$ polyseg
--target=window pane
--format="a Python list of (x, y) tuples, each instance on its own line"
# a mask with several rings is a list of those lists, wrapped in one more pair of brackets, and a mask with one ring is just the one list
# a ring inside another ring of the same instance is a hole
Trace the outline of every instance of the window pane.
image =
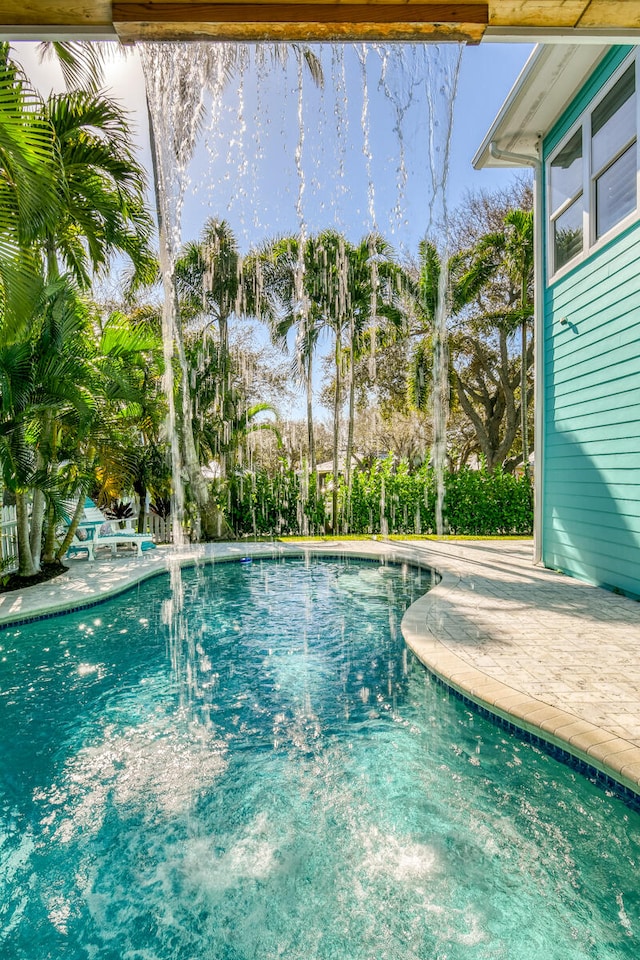
[(635, 64), (632, 64), (592, 113), (592, 169), (595, 174), (636, 135), (635, 78)]
[(636, 208), (636, 145), (635, 143), (596, 180), (596, 236), (600, 237)]
[(575, 196), (582, 187), (582, 129), (580, 128), (571, 138), (562, 150), (555, 157), (550, 166), (551, 205), (553, 213), (567, 200)]
[(582, 251), (583, 247), (583, 212), (582, 195), (554, 221), (554, 260), (555, 270), (559, 269)]

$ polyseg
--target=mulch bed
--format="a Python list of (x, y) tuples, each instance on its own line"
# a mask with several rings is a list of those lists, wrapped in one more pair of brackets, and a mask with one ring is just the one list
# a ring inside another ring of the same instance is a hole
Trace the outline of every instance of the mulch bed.
[(29, 587), (46, 582), (66, 572), (69, 568), (58, 562), (43, 564), (41, 570), (35, 575), (31, 577), (23, 577), (16, 573), (9, 574), (6, 578), (0, 579), (0, 594), (14, 591), (23, 590)]

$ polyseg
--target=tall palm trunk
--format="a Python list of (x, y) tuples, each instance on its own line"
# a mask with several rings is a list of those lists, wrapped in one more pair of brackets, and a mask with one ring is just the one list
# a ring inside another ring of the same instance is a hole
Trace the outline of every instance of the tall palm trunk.
[[(36, 488), (33, 495), (32, 511), (30, 529), (30, 546), (33, 562), (37, 572), (40, 568), (42, 547), (42, 539), (46, 505), (45, 495), (42, 489)], [(42, 418), (41, 437), (36, 456), (36, 469), (41, 473), (50, 468), (55, 446), (55, 425), (52, 412), (47, 410)]]
[(47, 563), (51, 563), (55, 560), (56, 537), (56, 527), (54, 510), (51, 504), (46, 511), (46, 517), (45, 534), (42, 558), (42, 562)]
[(228, 477), (228, 465), (227, 446), (230, 440), (229, 425), (230, 410), (229, 398), (231, 390), (228, 342), (228, 316), (222, 312), (218, 319), (219, 343), (219, 380), (218, 384), (220, 415), (223, 426), (223, 444), (218, 454), (220, 466), (220, 476), (223, 481)]
[(30, 530), (28, 510), (29, 504), (28, 495), (26, 491), (19, 491), (16, 495), (17, 538), (18, 550), (19, 576), (30, 577), (37, 575), (38, 569), (34, 564), (30, 544)]
[[(527, 378), (527, 322), (524, 318), (521, 325), (521, 423), (523, 466), (524, 475), (528, 480), (530, 475), (529, 462), (528, 423)], [(521, 305), (524, 309), (527, 299), (527, 291), (526, 278), (523, 271), (522, 287), (521, 292)]]
[[(32, 560), (36, 572), (40, 571), (42, 550), (42, 540), (46, 509), (46, 498), (42, 489), (37, 488), (33, 490), (29, 537)], [(39, 473), (43, 473), (50, 464), (54, 443), (55, 424), (52, 412), (48, 409), (42, 419), (40, 441), (37, 448), (36, 457), (36, 468)], [(49, 235), (45, 243), (48, 282), (54, 282), (59, 276), (59, 267), (53, 237)], [(49, 446), (49, 456), (45, 455)], [(45, 562), (47, 559), (47, 553), (45, 549)]]
[[(42, 548), (42, 534), (43, 530), (46, 504), (45, 496), (42, 490), (36, 488), (33, 493), (32, 508), (29, 537), (30, 543), (30, 549), (34, 566), (37, 572), (40, 568), (40, 564)], [(37, 463), (38, 469), (43, 469), (45, 465), (43, 458), (38, 453)]]
[(353, 444), (353, 436), (355, 397), (355, 381), (351, 373), (349, 385), (349, 400), (348, 427), (344, 469), (344, 481), (348, 500), (349, 508), (344, 517), (344, 532), (349, 533), (349, 523), (351, 496), (351, 467)]
[[(174, 306), (176, 321), (174, 325), (174, 338), (181, 370), (181, 418), (184, 464), (191, 491), (199, 512), (204, 539), (235, 539), (235, 535), (219, 508), (210, 497), (209, 488), (203, 476), (194, 437), (189, 371), (178, 316), (177, 294), (173, 283), (173, 293), (176, 298)], [(177, 476), (174, 472), (174, 483)]]
[(61, 561), (65, 555), (74, 538), (75, 533), (78, 528), (84, 512), (85, 496), (85, 491), (80, 488), (77, 492), (78, 498), (72, 519), (65, 536), (55, 555), (56, 560)]
[[(203, 477), (194, 439), (189, 377), (179, 318), (179, 307), (163, 205), (160, 193), (157, 146), (151, 111), (147, 99), (147, 111), (158, 227), (165, 299), (165, 320), (164, 326), (166, 392), (172, 429), (170, 438), (172, 453), (172, 469), (174, 485), (174, 508), (177, 515), (174, 519), (174, 534), (178, 539), (182, 534), (180, 527), (183, 517), (184, 505), (181, 487), (181, 466), (183, 460), (192, 493), (201, 517), (202, 531), (206, 539), (234, 538), (233, 532), (218, 508), (210, 499), (208, 487)], [(183, 458), (180, 453), (179, 439), (176, 433), (174, 386), (172, 364), (174, 350), (177, 350), (181, 371), (181, 417)]]
[(349, 488), (351, 477), (351, 466), (353, 443), (355, 408), (355, 339), (354, 318), (352, 314), (350, 317), (350, 349), (349, 382), (348, 421), (347, 443), (346, 448), (344, 472), (346, 486)]
[(219, 360), (220, 368), (222, 373), (223, 395), (225, 399), (229, 389), (228, 338), (228, 316), (225, 314), (221, 314), (218, 319), (219, 339), (219, 351), (220, 355)]
[(310, 472), (314, 473), (316, 469), (316, 462), (313, 411), (313, 393), (312, 370), (313, 356), (310, 352), (307, 362), (305, 372), (306, 399), (307, 411), (307, 420), (308, 442)]
[(333, 480), (332, 503), (332, 531), (335, 536), (339, 529), (338, 516), (338, 482), (339, 466), (338, 462), (339, 450), (340, 417), (341, 395), (341, 337), (337, 331), (335, 347), (335, 389), (333, 419)]

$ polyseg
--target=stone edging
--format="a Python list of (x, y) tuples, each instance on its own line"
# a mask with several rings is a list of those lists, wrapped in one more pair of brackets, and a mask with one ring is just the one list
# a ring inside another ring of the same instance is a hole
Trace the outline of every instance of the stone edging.
[(427, 669), (447, 686), (500, 720), (505, 721), (563, 751), (623, 787), (636, 798), (640, 798), (640, 749), (598, 726), (521, 692), (488, 675), (452, 651), (437, 635), (437, 616), (434, 608), (438, 601), (454, 590), (461, 577), (440, 570), (441, 582), (412, 604), (405, 614), (401, 626), (405, 642)]

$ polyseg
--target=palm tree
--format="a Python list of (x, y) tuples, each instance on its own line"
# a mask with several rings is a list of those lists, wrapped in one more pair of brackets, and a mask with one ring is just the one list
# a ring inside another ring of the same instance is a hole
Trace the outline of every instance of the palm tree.
[(52, 279), (61, 271), (68, 271), (82, 287), (88, 287), (93, 276), (105, 271), (116, 253), (127, 257), (133, 266), (136, 281), (151, 281), (156, 274), (157, 264), (150, 250), (149, 243), (153, 226), (145, 201), (146, 177), (144, 170), (134, 157), (127, 118), (119, 105), (101, 94), (73, 91), (69, 93), (51, 96), (44, 105), (44, 115), (53, 131), (58, 163), (57, 175), (58, 215), (55, 222), (42, 231), (39, 238), (45, 255), (48, 278)]
[[(117, 454), (114, 465), (116, 469), (111, 473), (111, 491), (105, 489), (106, 499), (120, 497), (131, 487), (139, 499), (138, 533), (146, 533), (146, 518), (145, 509), (148, 499), (167, 496), (171, 488), (171, 477), (168, 462), (168, 452), (164, 428), (167, 410), (167, 402), (162, 383), (164, 368), (161, 337), (161, 323), (158, 311), (154, 306), (141, 306), (122, 318), (135, 329), (146, 332), (152, 345), (149, 350), (134, 355), (129, 369), (138, 397), (134, 402), (126, 402), (118, 412), (118, 421), (123, 422), (124, 428), (121, 432), (124, 455)], [(129, 468), (124, 471), (118, 467), (123, 463)]]
[[(148, 246), (152, 224), (144, 199), (145, 177), (130, 148), (128, 124), (122, 111), (115, 103), (99, 95), (77, 91), (50, 97), (44, 105), (44, 113), (54, 133), (57, 161), (57, 215), (55, 223), (46, 223), (35, 240), (43, 252), (47, 285), (57, 283), (62, 268), (82, 287), (87, 288), (93, 275), (107, 268), (115, 252), (128, 256), (138, 278), (148, 280), (157, 267)], [(52, 409), (43, 420), (37, 453), (40, 469), (46, 469), (45, 458), (54, 445), (56, 411)], [(39, 539), (45, 499), (44, 490), (37, 488), (34, 492), (31, 538), (34, 563), (39, 564)]]
[[(29, 336), (0, 350), (3, 377), (0, 386), (0, 429), (3, 441), (1, 455), (5, 485), (15, 494), (18, 523), (19, 572), (23, 576), (32, 576), (39, 570), (43, 523), (46, 501), (54, 502), (57, 490), (56, 462), (59, 431), (66, 420), (82, 423), (90, 418), (94, 400), (88, 384), (91, 377), (90, 344), (87, 338), (87, 315), (84, 303), (68, 278), (59, 278), (57, 282), (46, 287)], [(30, 521), (28, 514), (28, 503), (31, 496), (33, 503)]]
[(506, 238), (504, 249), (504, 256), (507, 272), (519, 295), (517, 304), (521, 315), (521, 379), (520, 383), (521, 403), (521, 430), (524, 475), (529, 478), (528, 407), (528, 388), (527, 381), (528, 359), (528, 337), (527, 330), (528, 322), (534, 312), (533, 288), (534, 276), (534, 234), (533, 211), (511, 210), (505, 218)]
[(268, 323), (273, 341), (283, 352), (287, 353), (290, 332), (294, 332), (295, 344), (292, 362), (292, 372), (295, 380), (304, 387), (306, 396), (307, 439), (309, 468), (312, 474), (316, 469), (315, 436), (313, 414), (313, 366), (316, 348), (321, 330), (319, 315), (307, 297), (304, 284), (305, 268), (298, 237), (287, 237), (269, 242), (249, 257), (253, 262), (252, 273), (262, 292), (262, 306), (258, 313)]
[[(236, 237), (227, 221), (211, 217), (205, 224), (199, 242), (186, 243), (174, 265), (171, 295), (175, 297), (174, 312), (178, 321), (173, 335), (180, 362), (180, 418), (184, 460), (192, 495), (200, 510), (204, 534), (208, 539), (233, 536), (232, 531), (211, 499), (201, 473), (201, 458), (198, 452), (198, 435), (202, 433), (201, 421), (204, 414), (197, 392), (193, 386), (193, 347), (187, 342), (197, 335), (206, 340), (210, 327), (215, 326), (217, 333), (217, 343), (215, 373), (215, 397), (211, 398), (207, 415), (219, 424), (227, 423), (224, 432), (231, 433), (236, 401), (233, 388), (233, 368), (229, 348), (229, 322), (236, 315), (254, 315), (267, 308), (254, 269), (256, 264), (253, 258), (243, 261), (238, 248)], [(228, 448), (225, 442), (218, 442), (214, 456), (219, 460), (223, 476), (227, 473)]]
[[(100, 89), (104, 78), (104, 64), (109, 52), (113, 49), (113, 45), (78, 41), (43, 41), (39, 46), (40, 55), (42, 59), (52, 57), (56, 59), (61, 69), (67, 90), (86, 90), (95, 93)], [(116, 47), (119, 53), (127, 50), (123, 47)]]
[(340, 433), (340, 415), (343, 404), (343, 374), (348, 376), (348, 405), (345, 480), (349, 484), (353, 444), (353, 426), (355, 411), (355, 361), (370, 339), (366, 335), (379, 320), (399, 326), (403, 317), (397, 297), (406, 281), (405, 272), (394, 262), (392, 249), (382, 237), (371, 234), (355, 246), (337, 231), (328, 230), (306, 239), (301, 251), (296, 237), (277, 241), (263, 257), (272, 264), (271, 274), (267, 273), (269, 290), (280, 305), (273, 308), (272, 334), (283, 345), (291, 328), (296, 330), (296, 371), (307, 387), (307, 411), (310, 445), (312, 451), (311, 375), (314, 352), (323, 331), (333, 336), (334, 382), (333, 425), (333, 527), (338, 530), (337, 511)]
[[(128, 125), (119, 107), (94, 93), (75, 92), (42, 100), (32, 93), (3, 45), (0, 58), (0, 223), (0, 349), (9, 357), (12, 347), (20, 345), (22, 363), (3, 384), (2, 413), (5, 471), (15, 487), (20, 524), (20, 568), (25, 576), (38, 571), (46, 501), (53, 503), (57, 438), (66, 409), (81, 419), (92, 403), (81, 355), (73, 353), (86, 313), (76, 285), (87, 288), (93, 273), (106, 269), (114, 252), (130, 257), (139, 276), (148, 277), (154, 262), (148, 246), (152, 223), (144, 205), (144, 173), (130, 151)], [(27, 497), (34, 491), (30, 530), (27, 514)]]
[[(93, 399), (88, 415), (80, 419), (72, 416), (60, 419), (60, 451), (66, 462), (65, 470), (59, 473), (59, 484), (67, 498), (82, 504), (87, 491), (99, 485), (101, 491), (108, 495), (134, 485), (139, 475), (140, 459), (150, 445), (145, 435), (153, 426), (153, 420), (157, 420), (156, 400), (148, 391), (148, 370), (157, 372), (160, 354), (157, 331), (147, 324), (133, 322), (125, 315), (115, 311), (98, 330), (94, 323), (88, 331), (90, 341), (85, 348), (87, 360), (85, 388)], [(74, 516), (65, 538), (54, 553), (57, 559), (62, 559), (72, 538), (82, 510)], [(46, 558), (50, 560), (55, 539), (49, 527), (47, 541), (49, 552)], [(57, 520), (55, 503), (51, 503), (53, 519)]]
[(31, 87), (18, 65), (9, 59), (9, 44), (0, 43), (0, 309), (2, 313), (4, 338), (17, 336), (24, 327), (42, 291), (44, 281), (34, 240), (42, 229), (55, 222), (58, 211), (56, 184), (57, 164), (53, 129), (44, 112), (42, 99)]
[(348, 380), (348, 427), (345, 460), (345, 483), (349, 485), (351, 470), (355, 413), (355, 369), (357, 361), (369, 350), (374, 359), (378, 343), (378, 327), (382, 328), (382, 343), (386, 338), (398, 336), (405, 323), (405, 314), (400, 300), (409, 287), (409, 280), (404, 270), (395, 262), (392, 248), (381, 236), (373, 234), (365, 238), (356, 246), (347, 243), (344, 254), (347, 270), (349, 295), (348, 323), (346, 349)]
[[(249, 435), (266, 430), (279, 436), (276, 424), (271, 420), (258, 419), (263, 413), (276, 414), (274, 407), (266, 402), (250, 403), (245, 387), (229, 355), (222, 358), (220, 344), (206, 332), (201, 336), (191, 336), (187, 342), (187, 356), (191, 373), (192, 394), (198, 415), (194, 422), (194, 436), (200, 463), (214, 460), (221, 465), (221, 480), (225, 479), (234, 467), (241, 445)], [(224, 407), (220, 405), (219, 386), (222, 368), (229, 375)]]
[(217, 327), (218, 342), (216, 371), (217, 415), (223, 418), (227, 415), (228, 398), (231, 388), (231, 372), (229, 352), (229, 320), (243, 308), (251, 285), (243, 266), (236, 239), (230, 226), (225, 220), (210, 218), (205, 224), (199, 242), (186, 244), (175, 266), (175, 282), (183, 328), (191, 327), (193, 331), (199, 330), (203, 336), (212, 323)]

